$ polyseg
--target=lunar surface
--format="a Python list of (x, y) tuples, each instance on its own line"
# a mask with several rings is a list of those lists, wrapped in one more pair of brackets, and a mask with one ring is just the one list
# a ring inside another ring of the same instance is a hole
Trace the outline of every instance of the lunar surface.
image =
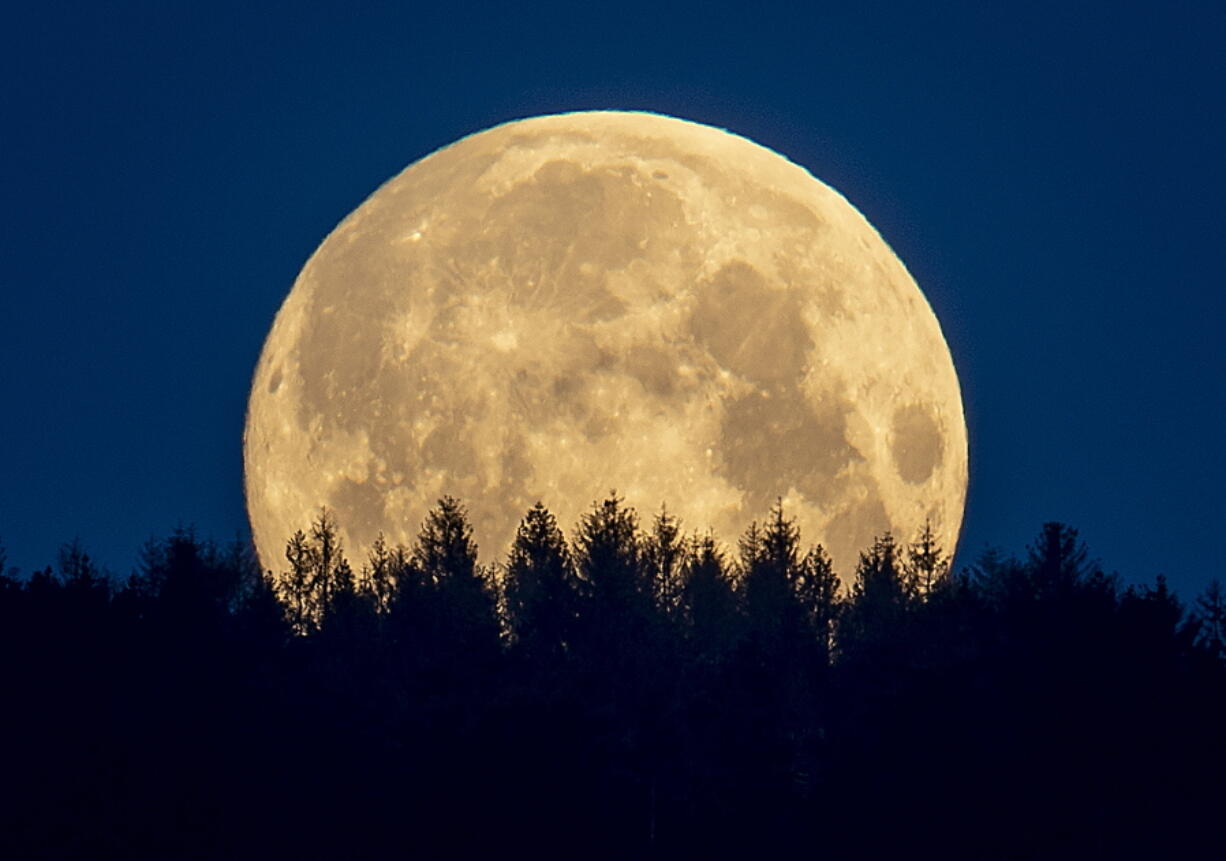
[(539, 499), (568, 527), (613, 489), (647, 518), (665, 504), (690, 531), (710, 530), (730, 544), (779, 497), (807, 543), (822, 542), (845, 579), (853, 572), (859, 551), (886, 530), (909, 542), (928, 519), (944, 547), (952, 552), (960, 528), (967, 480), (967, 438), (958, 380), (938, 322), (912, 277), (865, 218), (840, 195), (785, 158), (737, 135), (691, 122), (644, 113), (592, 112), (532, 118), (475, 134), (422, 159), (382, 186), (331, 233), (308, 261), (275, 319), (254, 376), (244, 441), (246, 494), (257, 550), (265, 568), (282, 570), (285, 540), (325, 506), (335, 511), (350, 558), (359, 565), (376, 534), (410, 545), (427, 511), (446, 493), (465, 502), (484, 561), (501, 560), (525, 511)]

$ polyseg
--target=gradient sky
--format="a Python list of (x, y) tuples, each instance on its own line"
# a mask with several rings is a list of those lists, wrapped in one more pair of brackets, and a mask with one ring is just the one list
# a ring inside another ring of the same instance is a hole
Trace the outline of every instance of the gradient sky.
[(160, 3), (28, 4), (0, 26), (0, 441), (0, 535), (12, 564), (27, 570), (53, 562), (59, 544), (76, 537), (112, 572), (127, 574), (142, 543), (183, 523), (223, 540), (245, 531), (240, 443), (248, 386), (264, 337), (298, 270), (328, 231), (381, 183), (433, 149), (500, 122), (543, 113), (600, 108), (650, 110), (721, 126), (779, 151), (837, 189), (865, 214), (909, 268), (938, 314), (960, 375), (971, 438), (971, 482), (960, 563), (990, 544), (1021, 552), (1046, 519), (1077, 526), (1094, 556), (1132, 582), (1164, 573), (1187, 598), (1221, 570), (1226, 366), (1219, 344), (1226, 313), (1220, 257), (1226, 231), (1226, 7), (1219, 3), (850, 4), (855, 10), (823, 11), (818, 4), (596, 4), (476, 5), (203, 3)]

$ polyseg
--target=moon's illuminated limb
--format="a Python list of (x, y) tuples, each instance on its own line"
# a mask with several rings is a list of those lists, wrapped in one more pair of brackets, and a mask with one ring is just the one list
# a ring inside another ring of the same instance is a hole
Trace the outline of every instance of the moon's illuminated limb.
[(908, 540), (929, 517), (945, 547), (952, 550), (960, 527), (967, 477), (966, 432), (957, 378), (936, 318), (909, 274), (867, 221), (837, 193), (779, 155), (740, 137), (699, 124), (643, 113), (596, 112), (532, 118), (473, 135), (414, 164), (379, 189), (332, 232), (305, 266), (274, 322), (255, 375), (245, 436), (246, 491), (256, 544), (264, 566), (279, 568), (285, 538), (325, 504), (334, 509), (355, 562), (379, 530), (394, 542), (411, 542), (426, 511), (444, 493), (466, 500), (485, 559), (502, 555), (522, 514), (539, 498), (567, 525), (613, 487), (645, 513), (665, 502), (691, 529), (713, 528), (731, 542), (779, 496), (809, 541), (822, 541), (845, 577), (874, 535), (889, 529)]

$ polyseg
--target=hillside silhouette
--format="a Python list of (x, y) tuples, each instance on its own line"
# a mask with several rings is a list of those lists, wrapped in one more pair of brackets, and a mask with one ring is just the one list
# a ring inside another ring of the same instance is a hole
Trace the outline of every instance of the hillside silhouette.
[(820, 546), (808, 546), (778, 503), (730, 549), (709, 535), (688, 535), (665, 509), (645, 521), (615, 495), (593, 504), (569, 537), (540, 503), (526, 513), (507, 556), (482, 567), (462, 503), (446, 497), (431, 511), (410, 548), (377, 542), (365, 560), (349, 560), (328, 510), (288, 539), (282, 569), (263, 573), (245, 546), (220, 547), (186, 529), (147, 544), (130, 578), (110, 578), (74, 542), (46, 570), (0, 576), (0, 731), (4, 764), (0, 856), (8, 858), (422, 857), (733, 857), (1152, 858), (1221, 851), (1226, 782), (1226, 598), (1216, 582), (1187, 605), (1162, 580), (1127, 588), (1093, 561), (1072, 527), (1048, 522), (1020, 557), (993, 550), (957, 572), (931, 535), (878, 537), (843, 581)]

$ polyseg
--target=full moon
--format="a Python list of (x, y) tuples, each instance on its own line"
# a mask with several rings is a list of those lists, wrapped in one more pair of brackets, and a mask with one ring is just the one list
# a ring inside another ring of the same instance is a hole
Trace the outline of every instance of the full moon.
[(306, 264), (276, 317), (254, 375), (244, 439), (246, 499), (262, 566), (280, 571), (286, 539), (327, 505), (356, 566), (379, 532), (391, 543), (412, 544), (424, 516), (443, 494), (465, 502), (484, 562), (502, 559), (527, 508), (541, 500), (567, 528), (613, 489), (646, 517), (665, 505), (689, 531), (712, 532), (730, 545), (779, 498), (808, 543), (822, 543), (845, 580), (853, 573), (859, 552), (887, 530), (906, 543), (928, 522), (950, 553), (960, 530), (967, 483), (967, 436), (958, 380), (936, 317), (907, 270), (865, 218), (838, 193), (777, 153), (724, 130), (659, 115), (628, 112), (585, 112), (525, 119), (475, 134), (419, 160), (378, 189), (328, 236)]

